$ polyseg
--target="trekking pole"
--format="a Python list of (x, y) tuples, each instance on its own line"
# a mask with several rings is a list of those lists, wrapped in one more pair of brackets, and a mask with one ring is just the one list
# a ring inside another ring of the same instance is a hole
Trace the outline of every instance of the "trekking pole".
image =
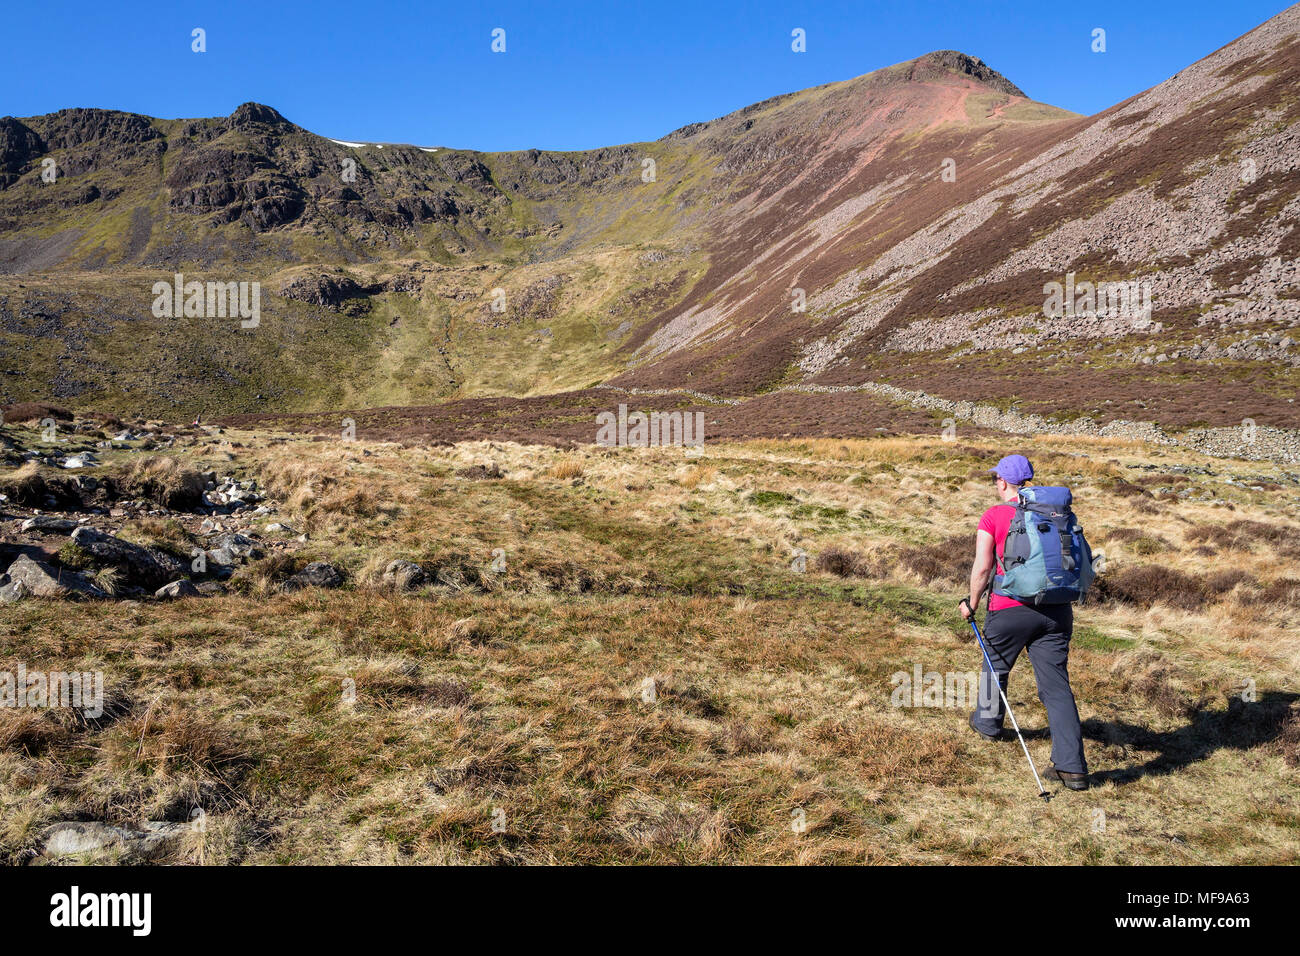
[(982, 635), (975, 619), (975, 613), (967, 597), (959, 603), (971, 609), (971, 616), (969, 622), (974, 631), (988, 668), (991, 679), (997, 683), (1001, 699), (1014, 728), (1030, 767), (1039, 790), (1039, 796), (1045, 801), (1049, 801), (1051, 795), (1044, 788), (1017, 722), (994, 668)]

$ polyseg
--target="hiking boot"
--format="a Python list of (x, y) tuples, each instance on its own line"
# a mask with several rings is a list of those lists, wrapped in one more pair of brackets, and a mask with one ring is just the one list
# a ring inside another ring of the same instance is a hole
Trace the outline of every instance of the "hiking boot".
[(979, 729), (975, 722), (975, 716), (973, 713), (968, 720), (968, 726), (980, 736), (987, 741), (992, 742), (999, 742), (1005, 739), (1003, 730), (991, 735)]
[(1086, 774), (1082, 773), (1059, 771), (1054, 766), (1049, 764), (1044, 770), (1042, 775), (1044, 779), (1057, 781), (1069, 789), (1075, 791), (1084, 791), (1089, 789), (1089, 782)]

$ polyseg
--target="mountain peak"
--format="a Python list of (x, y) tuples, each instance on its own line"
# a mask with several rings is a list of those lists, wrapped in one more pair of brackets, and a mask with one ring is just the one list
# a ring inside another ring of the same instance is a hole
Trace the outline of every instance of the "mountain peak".
[(976, 57), (954, 50), (941, 50), (928, 53), (910, 62), (906, 76), (910, 80), (923, 80), (936, 79), (948, 73), (957, 73), (971, 78), (997, 91), (1016, 96), (1027, 97), (1023, 91), (1001, 74)]
[(274, 108), (254, 102), (246, 102), (238, 107), (230, 114), (229, 121), (232, 128), (236, 128), (254, 124), (279, 125), (292, 125)]

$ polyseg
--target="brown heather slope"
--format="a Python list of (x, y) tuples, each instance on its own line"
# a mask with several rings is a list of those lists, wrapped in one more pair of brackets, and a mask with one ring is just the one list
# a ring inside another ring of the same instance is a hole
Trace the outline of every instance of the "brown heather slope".
[[(337, 144), (296, 127), (270, 108), (247, 103), (226, 119), (168, 121), (88, 109), (0, 122), (0, 274), (0, 400), (48, 400), (133, 414), (278, 416), (347, 408), (421, 407), (451, 399), (528, 398), (601, 384), (747, 398), (794, 386), (847, 388), (881, 383), (1053, 417), (1151, 420), (1166, 426), (1296, 425), (1294, 396), (1300, 380), (1297, 178), (1300, 174), (1300, 7), (1293, 7), (1154, 88), (1087, 119), (1036, 102), (976, 58), (945, 50), (849, 80), (777, 97), (648, 142), (577, 153), (499, 152)], [(193, 320), (151, 320), (146, 289), (176, 269), (264, 283), (263, 325), (256, 334)], [(1044, 283), (1077, 278), (1149, 287), (1151, 321), (1124, 314), (1046, 318)], [(747, 435), (779, 434), (772, 403), (753, 403), (744, 417)], [(844, 396), (791, 400), (825, 407), (827, 422), (852, 417)], [(62, 173), (54, 186), (40, 183), (41, 160), (52, 157)], [(547, 420), (542, 407), (514, 417), (527, 432)], [(338, 169), (355, 160), (357, 181), (341, 183)], [(507, 293), (504, 313), (488, 307), (496, 288)], [(656, 161), (654, 181), (641, 180), (644, 159)]]
[[(1022, 124), (939, 126), (922, 136), (890, 135), (860, 146), (856, 164), (832, 150), (804, 157), (783, 201), (727, 224), (711, 249), (711, 269), (686, 300), (661, 318), (634, 357), (646, 361), (615, 381), (659, 388), (684, 381), (704, 391), (743, 394), (798, 380), (830, 385), (889, 382), (954, 398), (1022, 402), (1025, 409), (1153, 419), (1172, 424), (1231, 424), (1246, 418), (1292, 427), (1300, 350), (1283, 343), (1300, 318), (1297, 269), (1300, 163), (1300, 9), (1294, 7), (1167, 81), (1093, 118)], [(1126, 318), (1045, 319), (1043, 285), (1074, 271), (1080, 280), (1150, 282), (1154, 323), (1144, 329)], [(792, 312), (791, 289), (807, 293), (808, 314)], [(829, 210), (851, 210), (833, 230), (824, 227)], [(939, 175), (947, 157), (956, 161), (955, 183)], [(1152, 409), (1142, 402), (1164, 391), (1170, 394)]]
[[(628, 412), (703, 413), (704, 442), (762, 438), (861, 438), (940, 432), (943, 416), (907, 404), (860, 393), (840, 395), (829, 401), (824, 395), (787, 392), (759, 396), (742, 403), (724, 404), (701, 401), (681, 392), (664, 395), (629, 394), (620, 389), (597, 388), (535, 398), (475, 398), (429, 406), (388, 407), (316, 413), (234, 415), (220, 418), (221, 426), (314, 434), (330, 440), (342, 437), (345, 418), (350, 419), (358, 435), (368, 441), (396, 441), (439, 444), (478, 440), (511, 441), (529, 445), (577, 446), (590, 443), (595, 439), (597, 415), (627, 405)], [(963, 427), (963, 437), (992, 434), (988, 429)]]

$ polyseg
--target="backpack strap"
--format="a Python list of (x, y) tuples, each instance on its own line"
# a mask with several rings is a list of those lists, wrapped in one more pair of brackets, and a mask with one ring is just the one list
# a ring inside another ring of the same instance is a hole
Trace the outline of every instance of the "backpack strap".
[[(995, 547), (995, 573), (990, 589), (990, 594), (995, 593), (1002, 594), (1003, 581), (1009, 570), (1025, 561), (1025, 557), (1016, 553), (1019, 549), (1014, 547), (1019, 537), (1025, 534), (1026, 514), (1021, 501), (1014, 505), (1007, 504), (1014, 508), (1014, 513), (1003, 541), (1002, 555), (998, 555)], [(1011, 557), (1008, 562), (1008, 553)]]
[[(1027, 514), (1022, 502), (1014, 505), (1015, 511), (1003, 543), (1003, 556), (999, 563), (1002, 565), (1004, 575), (1007, 568), (1023, 563), (1026, 559), (1024, 555), (1018, 553), (1018, 536), (1026, 534), (1026, 526)], [(1007, 560), (1009, 554), (1011, 559)]]

